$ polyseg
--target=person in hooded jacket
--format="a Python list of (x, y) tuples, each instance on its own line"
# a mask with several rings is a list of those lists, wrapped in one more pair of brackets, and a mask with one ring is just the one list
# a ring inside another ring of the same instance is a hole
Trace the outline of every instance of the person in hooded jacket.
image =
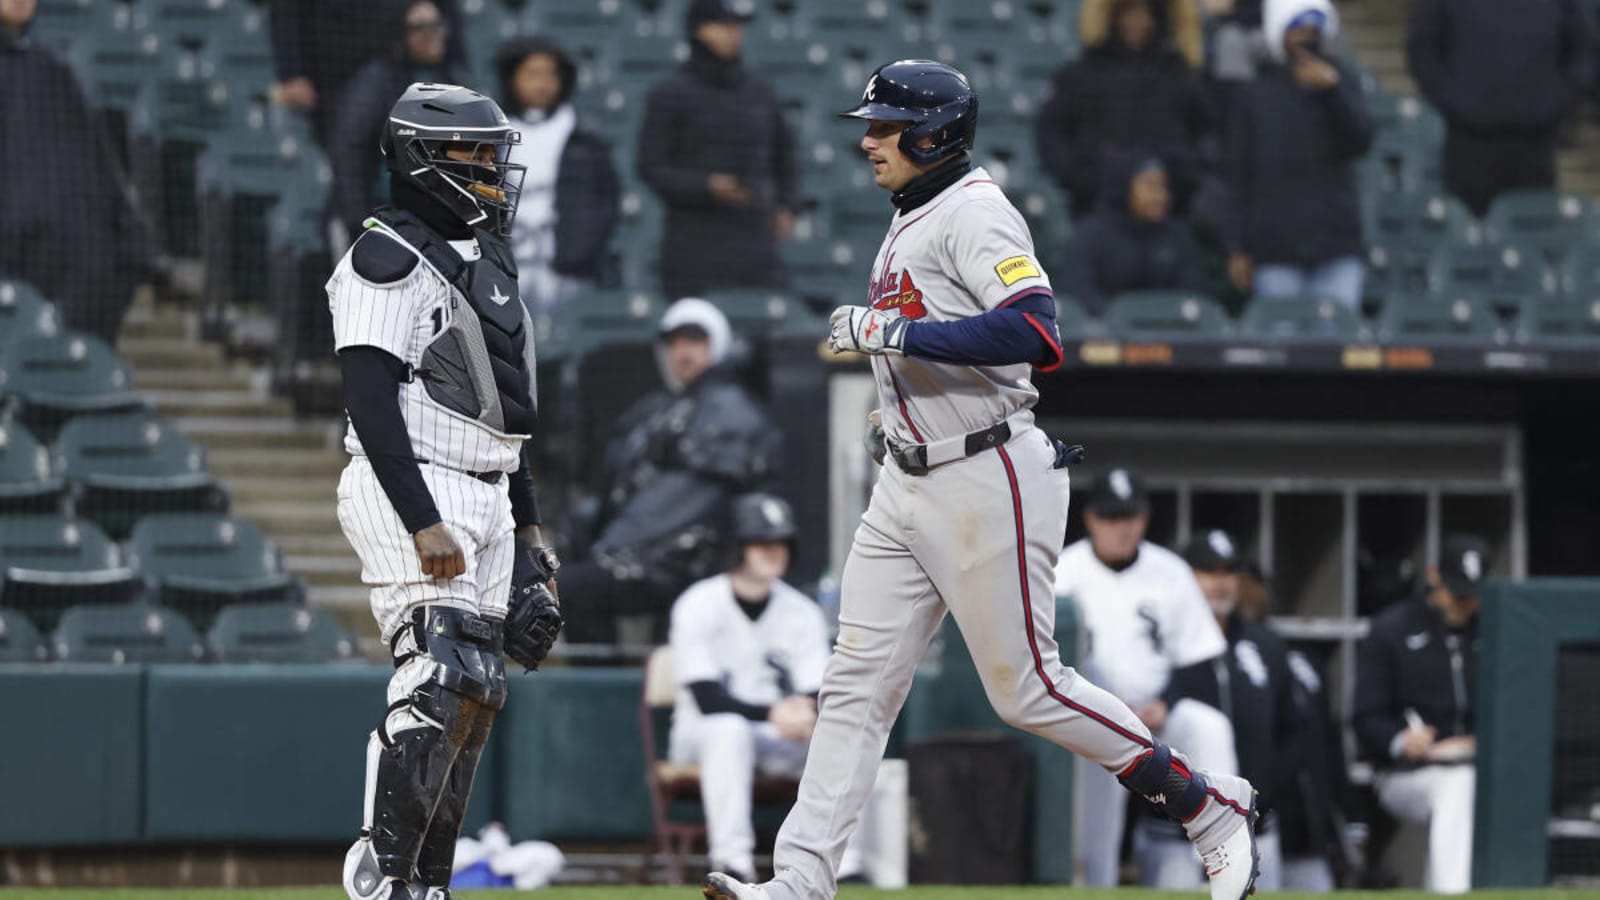
[(1159, 156), (1167, 168), (1176, 199), (1175, 208), (1184, 211), (1201, 175), (1203, 160), (1214, 137), (1214, 116), (1198, 70), (1202, 64), (1200, 17), (1192, 0), (1085, 0), (1079, 19), (1085, 52), (1057, 70), (1035, 126), (1036, 149), (1043, 168), (1068, 193), (1073, 217), (1087, 216), (1095, 209), (1108, 155), (1120, 149), (1135, 149)]
[(435, 0), (383, 0), (376, 14), (390, 17), (379, 27), (389, 27), (396, 36), (390, 54), (370, 61), (354, 75), (338, 99), (338, 113), (333, 123), (327, 151), (334, 176), (330, 200), (335, 226), (344, 226), (344, 238), (333, 250), (336, 258), (359, 235), (368, 212), (388, 198), (387, 182), (381, 159), (373, 152), (385, 127), (390, 109), (410, 85), (417, 82), (466, 83), (465, 72), (448, 58), (448, 39), (453, 27)]
[(744, 66), (741, 56), (746, 15), (734, 0), (694, 0), (687, 10), (686, 31), (691, 37), (690, 57), (678, 72), (649, 91), (638, 141), (638, 170), (642, 179), (662, 200), (667, 210), (660, 248), (659, 275), (663, 293), (670, 297), (698, 296), (715, 288), (782, 287), (787, 280), (777, 246), (790, 235), (800, 200), (794, 137), (785, 123), (776, 91)]
[(1265, 33), (1275, 62), (1262, 67), (1255, 80), (1240, 88), (1230, 110), (1224, 162), (1235, 216), (1229, 227), (1229, 277), (1237, 288), (1260, 297), (1314, 296), (1334, 300), (1352, 309), (1359, 308), (1364, 277), (1362, 219), (1355, 165), (1371, 146), (1374, 130), (1357, 73), (1326, 50), (1340, 28), (1337, 12), (1328, 0), (1268, 0), (1264, 11)]
[(37, 10), (36, 0), (0, 0), (0, 177), (0, 276), (27, 280), (57, 305), (64, 325), (115, 342), (136, 284), (154, 272), (156, 251), (147, 222), (135, 203), (100, 116), (91, 109), (83, 88), (66, 62), (29, 36)]
[(1408, 67), (1422, 94), (1443, 115), (1447, 128), (1441, 163), (1444, 186), (1478, 216), (1485, 215), (1496, 195), (1512, 189), (1554, 189), (1556, 185), (1556, 149), (1559, 126), (1595, 83), (1597, 50), (1592, 4), (1583, 0), (1508, 3), (1503, 0), (1412, 0), (1406, 46)]
[(526, 166), (518, 214), (511, 241), (518, 266), (520, 295), (532, 314), (546, 311), (594, 286), (609, 264), (609, 245), (618, 221), (620, 190), (609, 143), (579, 120), (571, 101), (577, 80), (577, 63), (557, 42), (543, 36), (512, 40), (501, 47), (496, 63), (503, 108), (519, 127), (522, 141), (512, 148), (510, 162)]
[(766, 487), (778, 470), (781, 434), (769, 416), (725, 368), (732, 334), (726, 317), (711, 302), (684, 297), (667, 309), (658, 328), (657, 354), (665, 387), (635, 403), (618, 421), (624, 430), (607, 448), (598, 510), (583, 528), (595, 537), (585, 558), (562, 567), (562, 591), (584, 599), (564, 610), (566, 639), (574, 643), (614, 643), (617, 616), (650, 614), (659, 633), (674, 599), (688, 585), (723, 569), (729, 549), (725, 526), (732, 497)]
[(1203, 286), (1195, 242), (1187, 224), (1170, 216), (1171, 194), (1165, 165), (1153, 154), (1125, 151), (1109, 156), (1105, 168), (1105, 182), (1096, 212), (1080, 225), (1068, 245), (1063, 280), (1065, 295), (1075, 297), (1090, 315), (1099, 316), (1116, 296), (1127, 291), (1163, 289), (1201, 290)]

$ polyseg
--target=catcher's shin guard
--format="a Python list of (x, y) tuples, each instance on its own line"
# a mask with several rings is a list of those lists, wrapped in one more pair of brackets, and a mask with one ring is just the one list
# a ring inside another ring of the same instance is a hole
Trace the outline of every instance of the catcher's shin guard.
[[(451, 786), (454, 767), (480, 731), (479, 741), (487, 740), (488, 721), (505, 700), (505, 679), (501, 660), (499, 623), (455, 608), (433, 606), (415, 609), (411, 628), (402, 628), (393, 641), (397, 670), (389, 685), (389, 712), (369, 741), (365, 815), (362, 841), (369, 841), (377, 869), (385, 876), (406, 881), (412, 880), (427, 833)], [(462, 812), (455, 810), (449, 830), (452, 847)], [(470, 789), (473, 771), (464, 771), (463, 792)], [(472, 756), (469, 769), (475, 770), (480, 742)], [(464, 810), (465, 796), (458, 803)]]
[(416, 864), (417, 883), (429, 887), (447, 888), (450, 884), (457, 840), (470, 797), (476, 771), (489, 736), (496, 710), (480, 706), (476, 711), (467, 744), (461, 748), (423, 840)]

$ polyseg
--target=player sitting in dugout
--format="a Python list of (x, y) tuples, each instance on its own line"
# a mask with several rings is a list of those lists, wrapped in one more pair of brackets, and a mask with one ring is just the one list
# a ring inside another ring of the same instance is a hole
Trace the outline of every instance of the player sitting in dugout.
[[(1239, 771), (1232, 724), (1215, 706), (1195, 698), (1216, 659), (1227, 651), (1227, 642), (1188, 565), (1175, 553), (1144, 539), (1149, 522), (1149, 496), (1141, 478), (1126, 468), (1114, 468), (1101, 475), (1088, 489), (1084, 518), (1088, 536), (1064, 548), (1056, 569), (1056, 595), (1072, 597), (1089, 640), (1082, 671), (1132, 709), (1146, 726), (1163, 741), (1184, 747), (1193, 762), (1209, 771), (1237, 775)], [(1080, 764), (1079, 781), (1088, 808), (1100, 810), (1100, 826), (1085, 833), (1078, 848), (1086, 885), (1115, 886), (1119, 880), (1121, 842), (1127, 809), (1126, 797), (1115, 779), (1098, 766)], [(1142, 828), (1137, 853), (1142, 884), (1169, 890), (1195, 889), (1205, 884), (1202, 870), (1187, 842), (1176, 846), (1181, 853), (1170, 853), (1159, 835)]]
[(1361, 752), (1378, 769), (1375, 785), (1380, 805), (1397, 819), (1429, 828), (1429, 850), (1424, 886), (1438, 893), (1461, 893), (1470, 890), (1475, 788), (1474, 698), (1480, 590), (1491, 558), (1488, 546), (1478, 538), (1457, 534), (1443, 540), (1437, 565), (1430, 567), (1427, 582), (1417, 595), (1395, 604), (1373, 618), (1368, 636), (1358, 645), (1352, 721)]
[[(748, 494), (734, 501), (732, 534), (738, 546), (735, 564), (726, 572), (692, 584), (672, 606), (670, 640), (678, 689), (669, 744), (672, 762), (698, 766), (707, 821), (711, 866), (753, 882), (755, 837), (752, 815), (752, 792), (756, 774), (798, 779), (803, 771), (817, 712), (817, 698), (830, 647), (826, 622), (816, 602), (782, 580), (789, 563), (796, 530), (793, 511), (787, 502), (767, 494)], [(860, 830), (851, 837), (841, 869), (841, 881), (861, 877)]]
[(617, 641), (617, 616), (654, 616), (663, 621), (674, 597), (690, 584), (718, 572), (726, 547), (724, 520), (732, 497), (764, 487), (777, 471), (781, 434), (766, 412), (733, 377), (727, 364), (732, 336), (727, 318), (710, 301), (685, 297), (668, 308), (658, 328), (657, 356), (664, 387), (638, 401), (618, 420), (623, 430), (607, 447), (602, 487), (597, 497), (576, 515), (575, 530), (594, 536), (585, 558), (564, 567), (562, 585), (586, 601), (568, 611), (567, 638), (574, 643), (611, 643)]

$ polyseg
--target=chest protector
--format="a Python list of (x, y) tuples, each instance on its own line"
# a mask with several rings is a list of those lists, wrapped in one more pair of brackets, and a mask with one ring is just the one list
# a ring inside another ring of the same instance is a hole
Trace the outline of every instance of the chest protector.
[[(518, 294), (516, 267), (507, 241), (491, 232), (474, 230), (481, 253), (479, 260), (468, 261), (416, 216), (390, 206), (378, 210), (372, 218), (416, 250), (454, 289), (450, 322), (438, 326), (413, 373), (436, 404), (503, 434), (531, 434), (537, 417), (533, 327)], [(460, 308), (464, 302), (471, 314)]]

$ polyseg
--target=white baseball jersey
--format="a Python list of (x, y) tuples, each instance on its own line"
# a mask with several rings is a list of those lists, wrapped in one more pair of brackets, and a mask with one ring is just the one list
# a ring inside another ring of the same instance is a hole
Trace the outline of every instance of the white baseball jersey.
[(1088, 656), (1100, 684), (1134, 708), (1160, 696), (1173, 671), (1217, 656), (1227, 651), (1227, 643), (1190, 568), (1178, 554), (1148, 542), (1141, 542), (1135, 563), (1119, 573), (1108, 567), (1095, 556), (1087, 537), (1065, 548), (1056, 567), (1056, 594), (1072, 596), (1090, 641)]
[(770, 705), (790, 694), (812, 694), (820, 690), (829, 650), (825, 619), (814, 601), (782, 581), (774, 582), (768, 606), (753, 622), (735, 597), (729, 575), (723, 574), (699, 581), (687, 588), (674, 604), (671, 615), (670, 636), (678, 691), (672, 729), (695, 729), (702, 715), (687, 685), (710, 680), (721, 684), (734, 699), (750, 704)]
[[(907, 212), (896, 212), (874, 262), (868, 289), (868, 305), (919, 321), (944, 322), (967, 318), (1050, 289), (1049, 280), (1035, 259), (1032, 238), (1022, 217), (983, 168), (976, 168), (925, 204)], [(872, 361), (887, 435), (905, 443), (925, 443), (985, 429), (1031, 408), (1039, 395), (1030, 379), (1032, 365), (1025, 363), (986, 367), (947, 364), (906, 356), (873, 356)], [(1053, 328), (1046, 337), (1059, 344)]]
[[(372, 346), (386, 351), (411, 367), (419, 365), (430, 342), (460, 314), (475, 315), (446, 280), (419, 253), (417, 265), (399, 282), (380, 286), (364, 280), (352, 267), (350, 252), (345, 255), (326, 284), (333, 321), (336, 351), (353, 346)], [(420, 380), (400, 384), (400, 408), (416, 456), (437, 465), (468, 472), (515, 472), (519, 466), (521, 443), (528, 435), (504, 434), (435, 403)], [(475, 239), (449, 242), (465, 261), (477, 260), (481, 252)], [(354, 428), (347, 428), (344, 448), (353, 456), (365, 456)], [(394, 231), (384, 228), (385, 234), (403, 246), (410, 246)]]

